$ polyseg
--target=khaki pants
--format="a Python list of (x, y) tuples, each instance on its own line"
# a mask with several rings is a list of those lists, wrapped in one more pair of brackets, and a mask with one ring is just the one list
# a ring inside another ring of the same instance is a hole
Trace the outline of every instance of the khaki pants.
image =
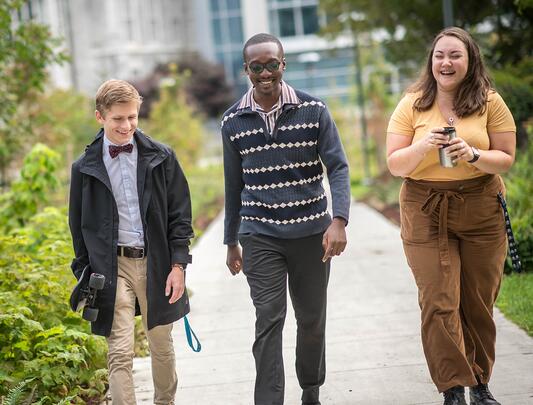
[(135, 305), (137, 298), (141, 311), (143, 324), (147, 334), (151, 356), (152, 372), (154, 387), (154, 404), (174, 404), (175, 393), (177, 388), (177, 377), (175, 369), (175, 358), (171, 334), (172, 324), (160, 326), (147, 330), (146, 272), (147, 270), (146, 259), (132, 259), (118, 256), (118, 267), (117, 290), (114, 312), (114, 318), (111, 333), (107, 340), (109, 349), (108, 358), (109, 382), (113, 405), (132, 405), (136, 403), (132, 372), (134, 352), (134, 339)]
[(401, 232), (405, 253), (418, 287), (421, 312), (422, 343), (432, 379), (440, 392), (455, 386), (475, 386), (478, 380), (488, 384), (495, 359), (496, 328), (492, 317), (494, 304), (499, 290), (507, 249), (504, 216), (496, 194), (505, 189), (500, 176), (487, 175), (479, 178), (462, 181), (437, 182), (405, 180), (400, 193), (401, 219)]

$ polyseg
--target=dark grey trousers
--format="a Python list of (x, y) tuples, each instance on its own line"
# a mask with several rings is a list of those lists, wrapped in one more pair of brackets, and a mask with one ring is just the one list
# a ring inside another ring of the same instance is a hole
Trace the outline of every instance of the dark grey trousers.
[(296, 372), (302, 391), (302, 402), (309, 403), (318, 402), (319, 390), (325, 379), (325, 337), (327, 286), (329, 277), (330, 261), (323, 263), (322, 233), (308, 237), (296, 239), (281, 239), (260, 235), (241, 235), (240, 242), (243, 248), (243, 271), (247, 278), (253, 303), (256, 309), (255, 341), (253, 345), (253, 350), (256, 366), (255, 405), (282, 405), (284, 401), (284, 370), (282, 352), (282, 333), (287, 309), (287, 278), (291, 298), (297, 322)]

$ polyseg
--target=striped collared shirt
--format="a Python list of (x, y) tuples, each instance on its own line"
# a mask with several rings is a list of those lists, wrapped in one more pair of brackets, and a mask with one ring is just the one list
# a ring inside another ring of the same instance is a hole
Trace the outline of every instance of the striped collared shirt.
[(249, 89), (247, 93), (243, 96), (237, 109), (251, 108), (251, 110), (256, 112), (264, 119), (269, 134), (272, 134), (277, 120), (282, 112), (285, 104), (298, 104), (301, 103), (293, 88), (283, 81), (281, 83), (281, 91), (280, 96), (276, 104), (268, 111), (263, 110), (259, 104), (254, 100), (253, 93), (253, 87)]

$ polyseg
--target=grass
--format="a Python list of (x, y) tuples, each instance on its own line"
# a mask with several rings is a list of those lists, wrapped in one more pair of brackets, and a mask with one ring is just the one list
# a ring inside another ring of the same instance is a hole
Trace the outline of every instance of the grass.
[(496, 305), (507, 318), (511, 320), (527, 332), (533, 338), (533, 273), (528, 273), (516, 274), (505, 275), (503, 279), (498, 299)]

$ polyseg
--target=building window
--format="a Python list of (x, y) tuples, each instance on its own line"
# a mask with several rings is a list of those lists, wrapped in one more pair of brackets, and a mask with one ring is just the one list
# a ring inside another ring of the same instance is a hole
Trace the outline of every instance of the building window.
[(241, 6), (241, 0), (210, 0), (210, 6), (211, 22), (213, 37), (213, 41), (217, 48), (216, 57), (217, 61), (223, 65), (226, 73), (226, 77), (235, 85), (242, 87), (245, 83), (242, 74), (242, 47), (244, 40)]
[(318, 0), (269, 0), (268, 5), (273, 32), (280, 37), (288, 37), (315, 34), (319, 28)]
[(294, 14), (294, 9), (282, 9), (277, 11), (279, 28), (279, 35), (282, 37), (295, 36), (296, 34)]
[(120, 10), (120, 13), (118, 13), (119, 24), (125, 28), (126, 38), (129, 41), (133, 41), (135, 33), (134, 32), (134, 11), (131, 4), (130, 0), (121, 0), (117, 5), (117, 10)]
[(306, 35), (311, 34), (315, 34), (319, 28), (318, 19), (317, 6), (308, 6), (306, 7), (302, 7), (302, 18), (303, 34)]

